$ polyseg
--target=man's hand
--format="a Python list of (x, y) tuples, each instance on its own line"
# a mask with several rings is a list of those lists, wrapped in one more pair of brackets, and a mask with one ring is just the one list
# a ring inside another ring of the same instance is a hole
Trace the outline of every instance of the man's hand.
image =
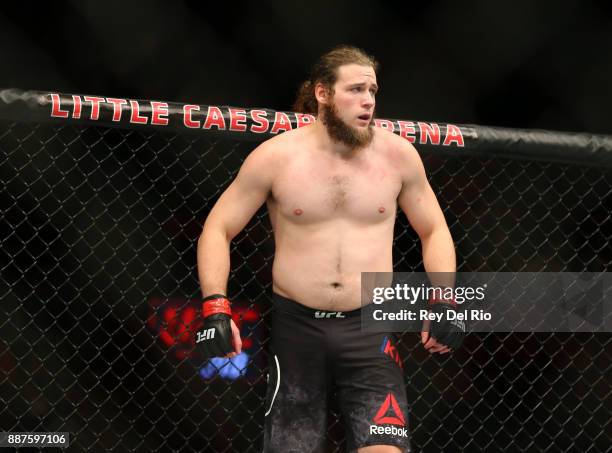
[(232, 336), (233, 352), (228, 353), (227, 357), (233, 357), (241, 353), (242, 343), (240, 333), (238, 328), (232, 318), (230, 323), (231, 325)]
[(242, 344), (239, 331), (231, 316), (231, 312), (230, 303), (226, 296), (217, 294), (206, 297), (203, 301), (202, 306), (203, 326), (201, 330), (196, 333), (195, 342), (201, 351), (204, 358), (217, 357), (232, 357), (240, 353)]
[(449, 320), (447, 312), (455, 310), (455, 302), (441, 301), (430, 301), (430, 312), (438, 315), (442, 315), (440, 321), (436, 320), (432, 321), (427, 320), (423, 322), (423, 327), (421, 333), (421, 339), (424, 346), (429, 352), (433, 353), (438, 352), (442, 354), (455, 350), (462, 344), (466, 329), (465, 321)]
[(444, 354), (450, 352), (450, 349), (437, 341), (430, 333), (430, 327), (431, 321), (425, 320), (423, 323), (421, 334), (421, 340), (423, 345), (428, 352), (433, 353), (437, 353)]

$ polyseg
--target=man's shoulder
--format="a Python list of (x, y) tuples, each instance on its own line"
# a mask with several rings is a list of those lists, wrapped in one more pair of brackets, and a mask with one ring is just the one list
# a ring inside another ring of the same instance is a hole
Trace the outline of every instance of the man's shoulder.
[(267, 146), (272, 148), (285, 147), (289, 145), (297, 144), (301, 141), (305, 140), (310, 134), (310, 130), (312, 126), (303, 126), (279, 134), (274, 136), (263, 142)]
[(286, 162), (292, 156), (296, 154), (296, 150), (300, 149), (299, 144), (303, 143), (305, 137), (304, 130), (307, 126), (301, 128), (288, 131), (272, 137), (264, 141), (249, 154), (248, 158), (254, 165), (268, 167), (269, 169), (276, 168)]
[(411, 181), (419, 181), (423, 174), (424, 168), (422, 160), (420, 155), (414, 146), (406, 139), (387, 130), (381, 129), (379, 135), (379, 143), (384, 151), (383, 153), (386, 157), (389, 165), (398, 171), (403, 184), (410, 184)]
[(383, 128), (375, 127), (376, 140), (378, 145), (384, 152), (387, 157), (397, 163), (408, 163), (414, 159), (420, 159), (417, 151), (413, 145), (407, 140), (394, 133)]
[(304, 126), (299, 128), (284, 132), (278, 135), (272, 137), (261, 143), (256, 149), (258, 153), (274, 159), (286, 159), (290, 156), (295, 154), (305, 143), (310, 135), (308, 130), (309, 126)]

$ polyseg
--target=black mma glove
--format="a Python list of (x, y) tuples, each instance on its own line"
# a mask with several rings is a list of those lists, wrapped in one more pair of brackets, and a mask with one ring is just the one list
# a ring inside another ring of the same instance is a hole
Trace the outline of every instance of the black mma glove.
[(230, 301), (226, 296), (218, 294), (214, 294), (203, 299), (202, 307), (203, 325), (202, 329), (196, 332), (195, 342), (202, 354), (204, 358), (217, 357), (223, 357), (235, 350), (232, 344), (231, 315)]
[(430, 299), (429, 304), (429, 311), (438, 314), (442, 314), (441, 321), (433, 320), (430, 324), (430, 336), (435, 338), (437, 342), (448, 347), (455, 351), (462, 343), (465, 336), (466, 328), (466, 323), (464, 320), (448, 319), (448, 312), (456, 310), (457, 303), (452, 299)]

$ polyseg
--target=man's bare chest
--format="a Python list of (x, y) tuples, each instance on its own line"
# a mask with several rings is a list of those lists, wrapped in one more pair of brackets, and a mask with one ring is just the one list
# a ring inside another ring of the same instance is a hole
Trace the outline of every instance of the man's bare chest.
[(272, 193), (280, 213), (303, 222), (313, 222), (336, 218), (345, 218), (358, 221), (371, 222), (381, 221), (391, 215), (395, 215), (396, 200), (401, 189), (401, 184), (396, 170), (382, 163), (362, 161), (358, 164), (344, 164), (327, 165), (303, 161), (299, 161), (285, 167), (275, 178)]

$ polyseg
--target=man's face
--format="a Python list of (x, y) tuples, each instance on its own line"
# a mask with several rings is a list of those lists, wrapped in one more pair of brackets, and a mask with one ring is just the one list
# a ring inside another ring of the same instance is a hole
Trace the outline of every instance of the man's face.
[(374, 69), (370, 66), (352, 64), (339, 67), (337, 81), (327, 103), (322, 105), (324, 116), (324, 122), (330, 135), (334, 140), (342, 142), (352, 148), (358, 148), (368, 145), (373, 137), (373, 124), (375, 105), (375, 96), (378, 89)]

